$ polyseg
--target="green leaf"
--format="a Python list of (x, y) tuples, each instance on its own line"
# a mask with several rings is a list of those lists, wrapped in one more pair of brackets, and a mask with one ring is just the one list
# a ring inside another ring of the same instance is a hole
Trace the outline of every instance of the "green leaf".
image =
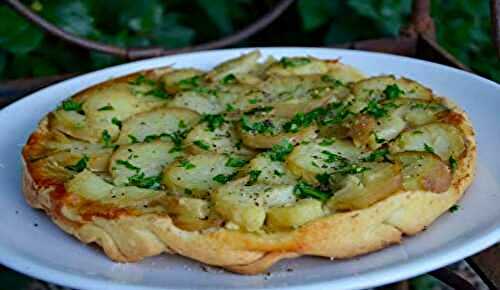
[(0, 78), (2, 78), (3, 74), (4, 71), (7, 63), (7, 57), (6, 53), (0, 50)]
[(25, 54), (37, 48), (43, 39), (43, 33), (38, 29), (18, 15), (6, 6), (0, 6), (0, 47), (14, 54)]
[(198, 5), (203, 9), (208, 16), (210, 20), (214, 23), (219, 31), (223, 34), (227, 34), (233, 32), (233, 26), (229, 12), (229, 1), (223, 0), (197, 0)]
[(152, 32), (151, 37), (153, 43), (169, 48), (174, 48), (187, 46), (193, 42), (195, 35), (195, 31), (192, 29), (179, 23), (179, 14), (170, 13), (163, 16), (163, 20), (160, 24), (156, 26)]
[(307, 31), (313, 30), (325, 24), (330, 20), (331, 14), (331, 10), (336, 8), (334, 6), (336, 1), (326, 0), (300, 0), (297, 7), (302, 21), (303, 29)]
[(88, 160), (89, 162), (89, 157), (85, 155), (74, 165), (66, 166), (65, 168), (78, 173), (83, 171), (87, 166)]
[(94, 24), (94, 19), (90, 14), (86, 1), (72, 1), (58, 0), (56, 1), (48, 1), (43, 3), (41, 14), (42, 16), (60, 28), (72, 34), (83, 36), (91, 36), (97, 33)]

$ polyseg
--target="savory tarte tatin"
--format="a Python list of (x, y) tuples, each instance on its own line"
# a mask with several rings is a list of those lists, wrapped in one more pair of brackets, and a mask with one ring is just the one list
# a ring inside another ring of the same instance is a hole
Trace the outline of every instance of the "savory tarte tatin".
[(476, 156), (476, 146), (472, 127), (466, 114), (454, 104), (413, 80), (386, 75), (367, 78), (356, 69), (337, 60), (323, 60), (312, 57), (286, 57), (259, 62), (260, 53), (255, 51), (222, 63), (211, 70), (164, 68), (146, 71), (107, 81), (87, 89), (66, 100), (43, 119), (23, 149), (24, 171), (24, 193), (30, 205), (44, 210), (57, 225), (83, 242), (98, 244), (111, 259), (122, 262), (131, 262), (166, 252), (174, 253), (240, 273), (252, 274), (264, 271), (280, 259), (308, 255), (338, 258), (347, 258), (381, 249), (421, 231), (457, 202), (473, 179)]

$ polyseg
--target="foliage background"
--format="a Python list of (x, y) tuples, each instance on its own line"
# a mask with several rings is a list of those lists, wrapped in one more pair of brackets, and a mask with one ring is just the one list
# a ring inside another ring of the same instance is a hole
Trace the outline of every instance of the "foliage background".
[[(173, 48), (211, 40), (233, 32), (251, 22), (270, 8), (277, 0), (161, 0), (77, 0), (73, 1), (57, 0), (31, 0), (23, 1), (46, 19), (68, 31), (88, 38), (122, 46), (146, 46), (155, 45)], [(396, 35), (407, 22), (411, 7), (411, 0), (300, 0), (269, 28), (240, 44), (238, 46), (300, 45), (319, 46), (356, 40)], [(4, 5), (0, 5), (0, 79), (11, 79), (49, 75), (70, 72), (81, 72), (93, 70), (119, 63), (120, 59), (99, 53), (85, 51), (48, 36)], [(436, 24), (438, 41), (457, 58), (480, 74), (500, 83), (500, 62), (495, 53), (491, 38), (488, 0), (432, 0), (432, 11)]]

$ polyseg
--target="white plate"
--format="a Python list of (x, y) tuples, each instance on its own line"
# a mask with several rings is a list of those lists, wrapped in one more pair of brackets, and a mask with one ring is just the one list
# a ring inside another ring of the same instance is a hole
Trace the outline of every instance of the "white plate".
[(369, 75), (390, 74), (402, 75), (416, 80), (431, 88), (438, 94), (451, 98), (467, 111), (477, 132), (478, 154), (477, 178), (460, 203), (460, 209), (453, 214), (445, 213), (426, 231), (414, 237), (406, 238), (402, 244), (363, 257), (342, 261), (331, 261), (327, 259), (307, 257), (283, 262), (273, 267), (271, 275), (241, 276), (210, 268), (206, 273), (196, 262), (177, 256), (167, 255), (151, 258), (137, 264), (119, 264), (111, 262), (99, 251), (92, 247), (84, 245), (60, 230), (41, 212), (29, 208), (21, 194), (21, 176), (20, 149), (30, 133), (45, 114), (56, 107), (60, 101), (89, 86), (108, 79), (140, 70), (173, 64), (177, 67), (191, 66), (208, 69), (225, 59), (236, 56), (250, 49), (236, 49), (194, 53), (153, 59), (122, 65), (87, 74), (49, 87), (33, 94), (0, 111), (0, 241), (0, 262), (16, 270), (41, 279), (80, 289), (264, 289), (355, 289), (379, 285), (418, 275), (454, 262), (482, 250), (500, 240), (500, 153), (500, 113), (500, 86), (475, 75), (440, 65), (413, 59), (389, 55), (355, 51), (313, 48), (262, 48), (262, 54), (275, 56), (310, 55), (322, 58), (337, 58), (360, 69)]

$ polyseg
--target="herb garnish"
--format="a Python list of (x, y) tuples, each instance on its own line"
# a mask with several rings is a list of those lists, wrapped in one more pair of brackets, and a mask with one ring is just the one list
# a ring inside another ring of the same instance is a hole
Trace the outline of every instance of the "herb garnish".
[(210, 147), (211, 146), (204, 141), (202, 140), (196, 140), (192, 143), (195, 145), (200, 148), (204, 150), (209, 150)]
[(204, 114), (201, 119), (200, 122), (206, 122), (207, 124), (208, 130), (212, 132), (221, 127), (225, 121), (223, 115), (219, 114)]
[(296, 57), (292, 58), (286, 57), (282, 57), (279, 62), (283, 68), (291, 68), (305, 65), (311, 62), (311, 60), (307, 58), (301, 57)]
[(329, 138), (325, 138), (318, 144), (321, 146), (328, 146), (332, 145), (335, 141), (335, 140)]
[(229, 157), (229, 158), (225, 164), (225, 166), (230, 167), (238, 168), (244, 166), (247, 162), (247, 160), (237, 158), (233, 157)]
[(397, 84), (387, 85), (383, 92), (383, 94), (387, 100), (393, 100), (399, 98), (403, 93), (404, 95), (404, 91), (403, 91), (396, 85)]
[(83, 114), (82, 107), (82, 103), (77, 102), (71, 99), (69, 99), (64, 101), (63, 101), (60, 107), (61, 108), (65, 111), (76, 111), (80, 113), (81, 111)]
[(212, 179), (217, 182), (221, 184), (225, 184), (233, 179), (236, 174), (236, 173), (232, 174), (226, 175), (222, 174), (219, 174), (213, 177)]
[(128, 185), (133, 186), (140, 187), (138, 188), (156, 189), (160, 189), (161, 185), (161, 175), (155, 176), (146, 177), (144, 173), (140, 172), (128, 178)]
[(120, 129), (122, 128), (122, 123), (118, 118), (114, 117), (111, 119), (111, 123), (115, 125)]
[(112, 144), (111, 135), (109, 133), (106, 129), (102, 131), (101, 138), (103, 145), (104, 148), (110, 148), (115, 146), (113, 145)]
[(77, 172), (82, 172), (87, 166), (87, 162), (89, 161), (89, 157), (87, 155), (83, 155), (83, 156), (78, 162), (73, 165), (66, 166), (65, 168), (72, 171)]
[(116, 163), (125, 167), (130, 170), (134, 171), (138, 173), (140, 170), (140, 168), (132, 164), (127, 160), (117, 160)]
[(190, 161), (186, 159), (183, 159), (179, 161), (179, 163), (178, 167), (181, 167), (187, 169), (185, 170), (189, 170), (192, 169), (196, 167), (194, 164), (190, 163)]
[(452, 157), (454, 156), (450, 156), (448, 160), (449, 161), (449, 165), (452, 173), (455, 172), (456, 169), (458, 165), (457, 160)]
[(435, 153), (435, 152), (433, 148), (434, 147), (432, 147), (426, 143), (424, 143), (424, 150), (429, 153)]
[(198, 75), (197, 75), (190, 78), (184, 79), (180, 81), (177, 83), (178, 87), (182, 90), (188, 90), (196, 88), (200, 86), (202, 81), (202, 77)]
[(224, 77), (220, 82), (220, 83), (224, 85), (231, 84), (235, 83), (237, 80), (235, 75), (233, 74), (229, 74), (225, 76)]
[(283, 140), (281, 143), (273, 145), (271, 149), (268, 153), (269, 158), (273, 161), (278, 161), (282, 162), (288, 154), (292, 152), (294, 148), (293, 144), (292, 144), (287, 140)]
[(271, 120), (267, 119), (262, 121), (258, 121), (252, 124), (250, 120), (247, 116), (243, 116), (240, 120), (241, 128), (245, 131), (261, 134), (270, 133), (272, 133), (275, 127)]
[(325, 202), (330, 198), (332, 194), (331, 193), (322, 191), (308, 184), (303, 181), (299, 181), (295, 187), (294, 189), (294, 193), (297, 197), (302, 198), (307, 198), (311, 197), (319, 200), (323, 202)]
[(460, 207), (460, 206), (456, 204), (454, 205), (453, 206), (449, 208), (449, 212), (452, 213), (456, 212)]
[(368, 162), (374, 162), (380, 160), (387, 160), (387, 155), (389, 154), (389, 150), (386, 148), (382, 148), (384, 149), (379, 149), (372, 152), (367, 156), (361, 159), (361, 161)]
[(110, 105), (105, 105), (107, 106), (104, 106), (98, 109), (97, 111), (105, 111), (114, 110), (114, 107)]
[(131, 134), (129, 134), (128, 137), (130, 139), (130, 143), (133, 144), (139, 143), (139, 142), (138, 138)]
[(256, 183), (258, 179), (258, 178), (262, 172), (263, 171), (257, 170), (251, 170), (249, 173), (249, 179), (247, 183), (244, 185), (249, 186), (250, 186)]

